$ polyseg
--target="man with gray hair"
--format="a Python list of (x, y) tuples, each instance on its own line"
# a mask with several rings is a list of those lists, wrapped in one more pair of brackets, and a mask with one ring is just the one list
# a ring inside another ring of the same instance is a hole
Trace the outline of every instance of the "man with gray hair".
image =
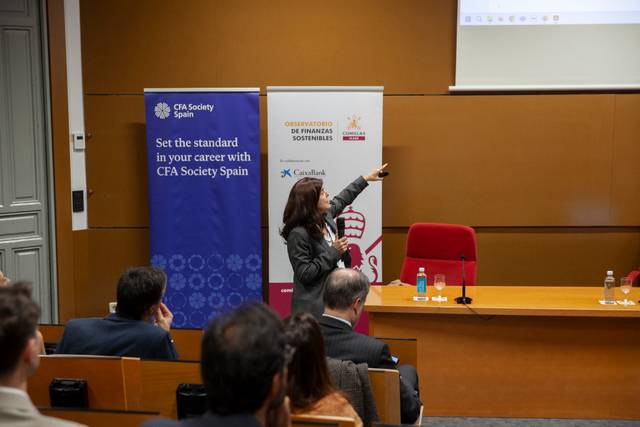
[(386, 344), (374, 338), (353, 331), (364, 310), (364, 304), (369, 291), (369, 280), (365, 275), (358, 271), (350, 269), (336, 269), (326, 279), (323, 298), (325, 307), (320, 323), (324, 339), (327, 356), (331, 358), (343, 360), (350, 360), (357, 364), (366, 363), (371, 368), (396, 369), (400, 371), (401, 417), (402, 424), (413, 424), (419, 415), (421, 404), (419, 396), (418, 379), (415, 367), (408, 365), (402, 365), (398, 366)]

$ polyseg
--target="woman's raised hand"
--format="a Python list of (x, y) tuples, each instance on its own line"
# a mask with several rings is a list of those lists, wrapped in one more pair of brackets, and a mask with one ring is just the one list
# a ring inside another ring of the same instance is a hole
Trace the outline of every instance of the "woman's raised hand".
[(387, 163), (386, 163), (380, 167), (374, 169), (367, 175), (363, 175), (363, 178), (367, 181), (382, 181), (384, 178), (377, 175), (384, 170), (384, 168), (389, 164)]

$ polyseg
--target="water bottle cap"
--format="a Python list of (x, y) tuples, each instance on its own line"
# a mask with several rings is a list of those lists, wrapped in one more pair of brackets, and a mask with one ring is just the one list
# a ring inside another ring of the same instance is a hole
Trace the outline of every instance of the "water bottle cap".
[(425, 270), (425, 268), (423, 267), (419, 267), (419, 272), (424, 272)]
[(613, 276), (614, 272), (612, 270), (608, 270), (607, 273), (608, 276)]

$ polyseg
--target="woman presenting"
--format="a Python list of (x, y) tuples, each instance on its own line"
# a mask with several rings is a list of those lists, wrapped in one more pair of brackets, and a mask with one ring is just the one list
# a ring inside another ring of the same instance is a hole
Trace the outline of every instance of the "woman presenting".
[(368, 185), (368, 181), (382, 181), (380, 176), (387, 164), (381, 167), (374, 169), (367, 175), (360, 176), (331, 200), (323, 187), (323, 180), (315, 178), (302, 178), (294, 184), (290, 192), (283, 216), (284, 225), (281, 230), (281, 235), (286, 241), (288, 254), (294, 273), (294, 287), (292, 305), (292, 313), (309, 312), (319, 319), (324, 310), (323, 297), (323, 286), (325, 277), (336, 268), (344, 266), (341, 259), (348, 246), (346, 237), (338, 238), (336, 224), (334, 220)]

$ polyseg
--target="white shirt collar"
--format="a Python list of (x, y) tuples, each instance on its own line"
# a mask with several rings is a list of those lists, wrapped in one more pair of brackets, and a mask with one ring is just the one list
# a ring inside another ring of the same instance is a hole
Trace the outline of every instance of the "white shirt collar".
[(0, 393), (4, 393), (17, 395), (29, 399), (29, 397), (27, 393), (20, 389), (14, 387), (10, 387), (0, 386)]
[(325, 313), (323, 313), (322, 316), (334, 319), (342, 322), (349, 326), (351, 329), (352, 327), (352, 326), (350, 322), (348, 320), (335, 316)]

